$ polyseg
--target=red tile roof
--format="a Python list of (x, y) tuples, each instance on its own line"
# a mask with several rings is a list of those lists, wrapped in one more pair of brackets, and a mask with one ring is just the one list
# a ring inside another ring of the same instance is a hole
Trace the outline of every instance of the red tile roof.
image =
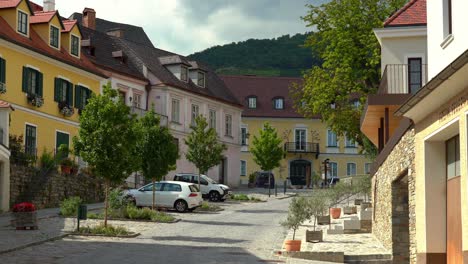
[(70, 32), (77, 23), (77, 20), (62, 20), (63, 26), (64, 24), (64, 30), (63, 28), (62, 32)]
[(35, 12), (33, 16), (31, 16), (30, 21), (31, 24), (42, 23), (49, 23), (56, 13), (56, 11), (52, 11), (48, 12), (38, 11), (39, 12)]
[(407, 4), (400, 9), (387, 19), (384, 23), (384, 27), (406, 26), (427, 25), (427, 19), (426, 0), (410, 0)]
[(60, 51), (52, 48), (32, 29), (30, 31), (30, 36), (29, 38), (22, 36), (13, 30), (3, 17), (0, 17), (0, 38), (44, 55), (62, 62), (102, 77), (106, 77), (103, 73), (96, 68), (89, 60), (86, 56), (82, 56), (78, 58), (72, 56), (64, 49), (62, 47)]
[(22, 0), (0, 0), (0, 9), (3, 8), (12, 8), (17, 6), (21, 1)]
[(13, 110), (15, 109), (7, 102), (2, 100), (0, 100), (0, 101), (0, 108), (9, 108)]
[[(244, 117), (262, 117), (285, 118), (302, 118), (304, 117), (293, 108), (293, 100), (289, 95), (289, 87), (295, 83), (302, 84), (303, 80), (302, 78), (283, 77), (270, 77), (248, 76), (220, 76), (230, 91), (236, 96), (238, 101), (244, 105), (244, 109), (242, 115)], [(280, 97), (284, 98), (284, 109), (280, 110), (273, 108), (273, 99)], [(254, 95), (257, 99), (257, 108), (253, 109), (248, 108), (248, 102), (247, 98)]]

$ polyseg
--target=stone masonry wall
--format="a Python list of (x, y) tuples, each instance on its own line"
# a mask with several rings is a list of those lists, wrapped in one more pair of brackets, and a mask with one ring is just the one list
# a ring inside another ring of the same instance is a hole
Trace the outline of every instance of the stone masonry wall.
[(408, 173), (408, 195), (409, 213), (410, 263), (416, 263), (416, 245), (415, 198), (415, 133), (414, 128), (411, 128), (405, 133), (384, 162), (379, 168), (373, 177), (372, 186), (372, 196), (374, 200), (374, 206), (373, 233), (383, 244), (386, 248), (393, 251), (392, 232), (393, 221), (392, 218), (392, 209), (396, 205), (392, 205), (392, 183), (404, 174), (407, 169)]
[(45, 171), (41, 171), (36, 168), (34, 168), (11, 164), (10, 171), (10, 206), (20, 202), (31, 202), (40, 208), (58, 207), (60, 202), (64, 199), (73, 196), (77, 196), (81, 197), (83, 201), (90, 203), (104, 201), (104, 196), (103, 185), (101, 181), (91, 176), (80, 173), (73, 175), (60, 174), (57, 170)]

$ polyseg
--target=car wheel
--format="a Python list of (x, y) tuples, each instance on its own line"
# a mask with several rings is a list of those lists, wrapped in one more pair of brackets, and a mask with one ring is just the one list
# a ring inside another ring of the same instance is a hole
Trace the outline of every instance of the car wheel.
[(220, 201), (220, 197), (221, 199), (219, 192), (215, 191), (211, 191), (209, 195), (209, 199), (210, 201), (215, 202)]
[(181, 213), (185, 212), (188, 208), (188, 207), (187, 203), (183, 200), (177, 200), (174, 205), (174, 207), (176, 211)]

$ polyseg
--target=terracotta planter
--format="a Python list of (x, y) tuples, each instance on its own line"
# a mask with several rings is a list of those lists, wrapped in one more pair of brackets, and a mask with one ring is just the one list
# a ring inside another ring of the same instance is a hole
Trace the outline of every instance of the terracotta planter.
[(357, 207), (355, 206), (347, 206), (343, 208), (343, 213), (346, 214), (356, 214), (357, 212)]
[(323, 234), (322, 230), (318, 231), (312, 231), (306, 230), (306, 241), (314, 243), (321, 242), (323, 241)]
[(300, 251), (301, 247), (301, 240), (287, 240), (283, 243), (285, 243), (285, 250), (288, 251)]
[(70, 166), (65, 165), (61, 165), (61, 172), (64, 174), (71, 174), (72, 172), (72, 167)]
[(331, 215), (333, 219), (339, 219), (341, 215), (341, 208), (330, 208), (330, 215)]
[(330, 216), (328, 215), (326, 216), (317, 216), (317, 224), (320, 225), (326, 225), (330, 224)]

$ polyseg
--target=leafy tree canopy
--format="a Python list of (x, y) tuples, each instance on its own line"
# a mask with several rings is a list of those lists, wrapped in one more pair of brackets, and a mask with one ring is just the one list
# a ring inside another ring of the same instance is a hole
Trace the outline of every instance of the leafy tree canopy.
[[(385, 19), (404, 4), (405, 0), (334, 0), (318, 6), (308, 5), (309, 11), (303, 19), (309, 26), (316, 29), (315, 34), (309, 35), (306, 41), (306, 46), (314, 50), (323, 62), (321, 66), (314, 66), (304, 74), (305, 83), (303, 87), (296, 86), (291, 90), (299, 111), (306, 116), (320, 114), (329, 127), (339, 135), (345, 134), (349, 137), (354, 139), (364, 147), (366, 153), (370, 155), (375, 154), (375, 148), (370, 142), (360, 131), (360, 118), (367, 95), (375, 92), (380, 80), (380, 48), (377, 40), (373, 33), (373, 28), (381, 27)], [(360, 103), (357, 108), (352, 99), (356, 99)]]
[(266, 171), (270, 171), (275, 168), (280, 166), (280, 162), (283, 157), (284, 153), (283, 147), (281, 145), (282, 141), (279, 137), (275, 128), (273, 128), (268, 122), (264, 124), (264, 128), (259, 131), (260, 137), (254, 136), (252, 144), (253, 145), (250, 150), (253, 156), (254, 161), (259, 165), (262, 170)]

